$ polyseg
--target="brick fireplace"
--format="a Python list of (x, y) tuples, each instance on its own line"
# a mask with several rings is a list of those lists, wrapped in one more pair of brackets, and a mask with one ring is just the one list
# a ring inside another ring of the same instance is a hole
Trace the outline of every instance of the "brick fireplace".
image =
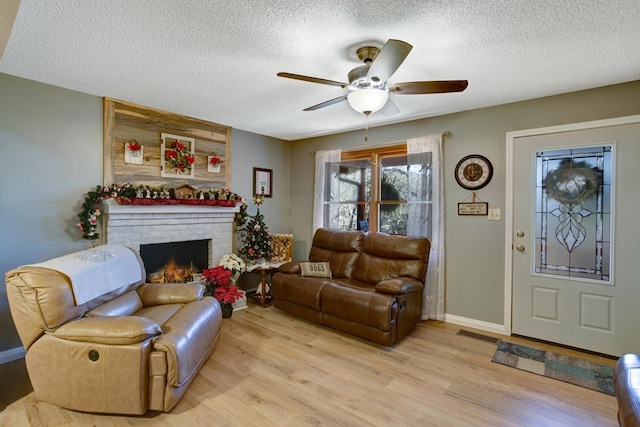
[(104, 229), (105, 243), (112, 244), (123, 244), (140, 252), (140, 245), (195, 240), (209, 240), (209, 267), (216, 266), (222, 257), (233, 250), (233, 222), (235, 213), (239, 211), (239, 207), (232, 208), (228, 207), (189, 205), (120, 205), (113, 199), (103, 200)]

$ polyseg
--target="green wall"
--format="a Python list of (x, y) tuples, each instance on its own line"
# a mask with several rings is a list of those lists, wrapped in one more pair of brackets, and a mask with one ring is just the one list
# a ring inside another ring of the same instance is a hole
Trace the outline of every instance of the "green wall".
[(419, 136), (449, 131), (453, 134), (445, 139), (444, 150), (446, 245), (446, 312), (449, 317), (454, 316), (495, 325), (502, 325), (504, 316), (504, 243), (505, 236), (504, 221), (488, 221), (485, 217), (457, 216), (457, 204), (470, 196), (471, 192), (458, 186), (453, 177), (455, 164), (467, 154), (482, 154), (490, 159), (494, 167), (494, 176), (490, 184), (477, 192), (478, 197), (492, 208), (505, 209), (505, 164), (506, 132), (511, 131), (631, 115), (640, 114), (640, 81), (624, 84), (464, 112), (369, 129), (369, 142), (363, 142), (364, 130), (298, 141), (291, 145), (291, 176), (297, 177), (291, 184), (291, 227), (295, 237), (296, 254), (308, 253), (311, 242), (314, 159), (312, 153), (317, 150), (341, 148), (346, 149), (396, 142)]
[[(103, 152), (102, 98), (35, 82), (0, 73), (0, 210), (0, 271), (4, 272), (22, 265), (39, 262), (86, 248), (88, 244), (76, 229), (77, 216), (86, 192), (102, 182)], [(274, 197), (268, 200), (261, 210), (265, 215), (265, 221), (274, 233), (289, 233), (289, 143), (276, 139), (238, 130), (232, 130), (232, 190), (251, 200), (253, 166), (274, 170)], [(4, 280), (0, 285), (0, 363), (19, 355), (21, 346), (9, 311)]]
[[(350, 148), (384, 144), (418, 136), (449, 131), (453, 134), (445, 140), (446, 247), (447, 315), (499, 325), (503, 323), (504, 221), (488, 221), (483, 217), (458, 217), (456, 205), (471, 194), (454, 183), (453, 170), (459, 158), (472, 153), (486, 155), (494, 164), (494, 178), (488, 186), (478, 192), (478, 197), (494, 208), (505, 209), (505, 133), (511, 131), (631, 115), (640, 114), (640, 81), (630, 83), (380, 127), (370, 129), (368, 143), (363, 142), (364, 130), (299, 141), (288, 142), (235, 129), (232, 135), (232, 190), (250, 199), (253, 167), (274, 169), (273, 197), (260, 208), (272, 233), (294, 233), (294, 258), (306, 258), (310, 247), (313, 196), (314, 152), (321, 149)], [(85, 193), (102, 180), (102, 99), (97, 97), (6, 75), (0, 74), (0, 264), (0, 271), (6, 271), (24, 264), (38, 262), (84, 248), (87, 244), (75, 229), (76, 216)], [(0, 357), (20, 346), (8, 308), (4, 283), (0, 287)], [(250, 214), (256, 208), (250, 204)]]

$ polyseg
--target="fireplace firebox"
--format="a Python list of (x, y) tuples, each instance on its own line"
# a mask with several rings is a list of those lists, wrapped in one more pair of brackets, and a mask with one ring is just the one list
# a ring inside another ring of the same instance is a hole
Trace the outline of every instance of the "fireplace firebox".
[(150, 283), (185, 283), (192, 282), (198, 278), (203, 270), (209, 267), (209, 252), (210, 240), (191, 240), (189, 241), (183, 241), (140, 245), (140, 254), (146, 269), (147, 276), (146, 281)]

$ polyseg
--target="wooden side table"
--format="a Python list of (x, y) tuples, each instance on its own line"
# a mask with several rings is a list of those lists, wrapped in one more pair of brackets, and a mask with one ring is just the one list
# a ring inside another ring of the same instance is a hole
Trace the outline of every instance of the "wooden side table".
[(259, 274), (261, 275), (260, 290), (261, 291), (260, 295), (256, 294), (254, 297), (254, 301), (264, 307), (271, 303), (273, 299), (271, 295), (267, 295), (266, 288), (267, 290), (267, 275), (270, 275), (276, 272), (282, 263), (275, 264), (258, 264), (248, 267), (247, 270), (249, 272)]

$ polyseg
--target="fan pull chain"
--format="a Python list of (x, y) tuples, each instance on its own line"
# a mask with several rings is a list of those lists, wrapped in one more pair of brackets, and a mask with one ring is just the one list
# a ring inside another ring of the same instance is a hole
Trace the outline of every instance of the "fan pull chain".
[(369, 121), (369, 116), (370, 115), (366, 114), (366, 123), (365, 134), (364, 141), (366, 142), (368, 141), (368, 137)]

